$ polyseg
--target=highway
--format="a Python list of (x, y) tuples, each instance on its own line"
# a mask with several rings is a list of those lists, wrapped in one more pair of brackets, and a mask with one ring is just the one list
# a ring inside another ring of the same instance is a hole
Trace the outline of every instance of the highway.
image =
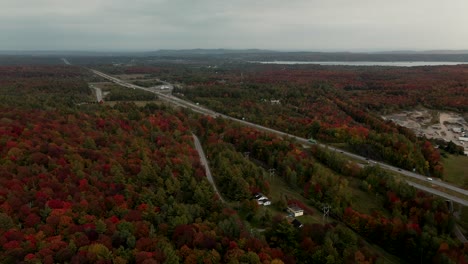
[(143, 87), (129, 83), (123, 81), (119, 79), (103, 73), (92, 69), (90, 70), (97, 75), (107, 79), (115, 83), (128, 88), (134, 89), (138, 89), (157, 94), (160, 99), (167, 102), (171, 103), (184, 108), (189, 108), (195, 112), (215, 117), (220, 114), (192, 103), (173, 96), (162, 93), (149, 88)]
[[(119, 79), (93, 69), (89, 69), (94, 73), (115, 83), (128, 88), (143, 90), (157, 94), (160, 99), (178, 106), (191, 109), (195, 112), (214, 117), (219, 117), (232, 120), (251, 127), (278, 135), (282, 137), (289, 137), (304, 145), (314, 145), (305, 138), (297, 137), (297, 136), (280, 131), (262, 126), (243, 120), (235, 118), (213, 111), (192, 103), (173, 96), (164, 94), (150, 89), (125, 82)], [(436, 180), (430, 181), (432, 185), (442, 187), (462, 195), (465, 198), (459, 198), (445, 193), (435, 189), (411, 182), (411, 185), (418, 189), (440, 196), (466, 206), (468, 203), (468, 191), (444, 182)], [(418, 174), (408, 171), (380, 162), (373, 161), (361, 156), (336, 148), (323, 144), (315, 144), (321, 147), (328, 147), (329, 150), (336, 151), (343, 155), (379, 166), (388, 170), (393, 171), (412, 178), (427, 181), (427, 177), (423, 175)]]
[(411, 181), (407, 180), (407, 183), (412, 186), (416, 188), (433, 194), (447, 199), (451, 200), (456, 203), (458, 203), (465, 206), (468, 206), (468, 202), (467, 200), (456, 197), (432, 188), (415, 183)]

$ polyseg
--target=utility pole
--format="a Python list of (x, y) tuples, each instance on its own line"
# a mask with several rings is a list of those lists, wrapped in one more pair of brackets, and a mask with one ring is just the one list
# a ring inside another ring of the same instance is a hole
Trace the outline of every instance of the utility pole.
[(272, 168), (270, 169), (269, 170), (269, 176), (270, 180), (272, 180), (274, 175), (275, 175), (275, 173), (276, 169)]
[(325, 220), (329, 221), (328, 220), (328, 218), (329, 212), (331, 207), (327, 204), (322, 207), (323, 213), (323, 224), (325, 224)]

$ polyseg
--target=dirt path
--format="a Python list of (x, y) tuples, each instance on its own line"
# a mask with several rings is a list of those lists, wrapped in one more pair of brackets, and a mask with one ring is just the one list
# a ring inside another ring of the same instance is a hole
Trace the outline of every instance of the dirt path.
[(209, 168), (207, 160), (202, 147), (198, 138), (195, 134), (192, 133), (194, 139), (195, 147), (198, 152), (200, 157), (200, 161), (202, 165), (203, 166), (204, 166), (206, 174), (208, 180), (212, 185), (215, 191), (219, 197), (222, 202), (225, 203), (225, 201), (222, 197), (220, 193), (217, 188), (213, 178), (211, 174), (210, 168)]
[(93, 86), (95, 85), (90, 85), (91, 88), (95, 90), (96, 98), (96, 99), (98, 103), (104, 100), (103, 99), (102, 90), (100, 88)]

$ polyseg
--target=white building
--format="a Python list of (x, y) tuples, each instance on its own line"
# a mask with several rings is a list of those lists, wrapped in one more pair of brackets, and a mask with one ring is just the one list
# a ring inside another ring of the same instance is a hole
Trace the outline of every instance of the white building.
[(287, 208), (288, 214), (289, 212), (292, 216), (296, 217), (301, 216), (304, 214), (304, 210), (301, 208), (297, 206), (290, 206)]

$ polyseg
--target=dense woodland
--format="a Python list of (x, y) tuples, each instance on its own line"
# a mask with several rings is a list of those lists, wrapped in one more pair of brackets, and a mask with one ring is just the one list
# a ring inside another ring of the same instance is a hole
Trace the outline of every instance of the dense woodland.
[[(449, 238), (454, 225), (454, 220), (448, 211), (444, 201), (416, 190), (405, 183), (397, 181), (385, 171), (377, 167), (372, 166), (362, 169), (355, 164), (341, 158), (332, 152), (316, 147), (305, 151), (293, 141), (281, 140), (277, 138), (250, 128), (228, 125), (221, 119), (202, 121), (203, 126), (199, 128), (201, 135), (206, 134), (207, 145), (213, 144), (220, 145), (230, 143), (241, 153), (248, 151), (251, 157), (264, 163), (269, 168), (274, 168), (287, 185), (302, 188), (302, 195), (308, 199), (309, 204), (318, 208), (325, 204), (331, 205), (334, 217), (359, 234), (389, 251), (411, 262), (415, 262), (422, 258), (427, 262), (433, 260), (439, 262), (443, 262), (440, 245), (448, 246), (446, 253), (459, 261), (463, 261), (464, 254), (456, 243)], [(353, 201), (348, 188), (349, 178), (358, 178), (362, 180), (361, 189), (375, 196), (380, 194), (384, 199), (384, 209), (367, 214), (358, 212), (352, 208), (360, 201)], [(231, 174), (232, 182), (243, 182), (238, 185), (238, 194), (247, 193), (251, 190), (258, 191), (257, 182), (249, 177), (256, 173), (251, 173), (243, 176)], [(310, 249), (313, 254), (332, 255), (337, 259), (344, 254), (336, 248), (338, 254), (334, 256), (331, 251), (323, 252)], [(224, 152), (218, 151), (214, 159), (222, 159), (229, 151), (229, 147), (225, 147)], [(231, 163), (225, 167), (231, 170), (236, 166)], [(215, 131), (223, 131), (222, 140), (218, 135)], [(314, 259), (320, 263), (326, 260)], [(278, 201), (280, 208), (285, 205)], [(236, 200), (242, 197), (231, 197)], [(332, 171), (324, 169), (324, 165)], [(300, 262), (308, 260), (304, 257)], [(226, 194), (233, 190), (227, 189)], [(237, 159), (232, 157), (232, 162)], [(330, 232), (336, 232), (333, 228)]]
[(231, 70), (227, 65), (228, 71), (222, 67), (199, 69), (204, 77), (200, 80), (195, 79), (182, 88), (176, 89), (180, 96), (214, 109), (220, 112), (304, 137), (312, 137), (324, 142), (342, 144), (354, 152), (373, 159), (384, 161), (409, 170), (414, 169), (420, 173), (436, 177), (443, 177), (443, 168), (439, 153), (427, 139), (416, 137), (413, 132), (382, 119), (378, 114), (422, 106), (432, 108), (466, 112), (468, 104), (468, 66), (414, 67), (410, 68), (388, 67), (328, 67), (308, 65), (247, 65)]
[[(185, 110), (175, 110), (163, 105), (149, 104), (141, 108), (132, 103), (120, 103), (112, 107), (102, 104), (86, 104), (94, 98), (86, 82), (94, 78), (85, 70), (69, 66), (17, 66), (0, 68), (0, 261), (4, 263), (386, 263), (382, 255), (369, 246), (365, 241), (378, 245), (404, 262), (443, 263), (467, 263), (467, 248), (451, 237), (454, 221), (444, 201), (416, 190), (376, 167), (370, 166), (363, 169), (325, 149), (317, 148), (304, 149), (291, 139), (283, 139), (218, 118), (202, 117)], [(332, 142), (347, 142), (351, 146), (365, 145), (370, 156), (383, 149), (387, 156), (380, 158), (392, 160), (394, 149), (407, 153), (408, 165), (437, 173), (437, 153), (430, 143), (416, 138), (409, 132), (379, 120), (338, 95), (337, 88), (327, 84), (317, 89), (323, 105), (303, 102), (303, 110), (291, 106), (302, 106), (299, 98), (291, 97), (290, 106), (274, 106), (261, 100), (280, 98), (274, 93), (291, 91), (281, 84), (263, 92), (252, 78), (251, 88), (245, 79), (235, 85), (205, 82), (206, 76), (202, 73), (199, 80), (193, 83), (199, 92), (210, 91), (211, 97), (195, 96), (195, 89), (184, 89), (185, 96), (206, 104), (213, 100), (214, 91), (237, 92), (227, 97), (234, 100), (219, 101), (229, 107), (238, 103), (244, 109), (256, 109), (259, 118), (278, 128)], [(251, 197), (256, 192), (271, 193), (266, 170), (273, 167), (285, 184), (298, 191), (307, 202), (293, 201), (287, 197), (274, 201), (272, 213), (257, 217), (259, 206)], [(305, 223), (302, 229), (295, 228), (278, 212), (293, 202), (313, 215), (313, 208), (329, 203), (332, 207), (332, 220), (329, 224)], [(193, 143), (192, 132), (200, 136), (217, 184), (228, 204), (223, 204), (207, 180)], [(347, 189), (354, 180), (360, 181), (360, 190), (368, 195), (382, 197), (382, 209), (370, 212), (359, 209), (353, 196)], [(206, 70), (176, 69), (174, 74), (181, 83), (184, 71), (192, 81), (192, 74)], [(321, 107), (310, 112), (322, 111), (320, 118), (300, 112), (313, 106)], [(169, 69), (153, 68), (165, 74), (168, 80), (171, 76)], [(277, 121), (267, 114), (284, 111)], [(248, 89), (256, 89), (249, 99), (242, 96)], [(327, 114), (326, 107), (333, 107), (339, 114)], [(236, 108), (225, 108), (238, 116)], [(254, 114), (243, 113), (249, 119), (254, 119)], [(302, 92), (314, 93), (311, 86)], [(255, 231), (252, 225), (258, 225), (260, 231)], [(338, 96), (333, 101), (330, 93)]]

